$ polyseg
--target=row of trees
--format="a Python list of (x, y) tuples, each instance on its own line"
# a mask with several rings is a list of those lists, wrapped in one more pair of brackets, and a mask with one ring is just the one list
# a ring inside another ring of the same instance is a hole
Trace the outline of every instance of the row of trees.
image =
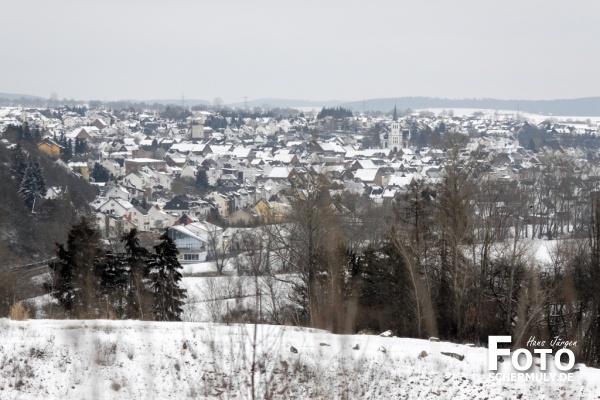
[(351, 110), (340, 107), (330, 107), (332, 108), (323, 107), (317, 115), (317, 119), (322, 119), (328, 117), (332, 117), (336, 119), (348, 118), (354, 116)]
[(141, 246), (135, 229), (123, 234), (120, 240), (124, 248), (124, 252), (114, 252), (104, 249), (100, 240), (102, 235), (83, 217), (79, 222), (70, 229), (66, 244), (57, 244), (56, 259), (50, 262), (51, 280), (45, 286), (63, 308), (67, 317), (72, 318), (150, 319), (160, 321), (176, 321), (180, 319), (187, 290), (179, 287), (182, 268), (178, 260), (178, 250), (166, 232), (159, 238), (160, 242), (154, 246), (154, 253)]

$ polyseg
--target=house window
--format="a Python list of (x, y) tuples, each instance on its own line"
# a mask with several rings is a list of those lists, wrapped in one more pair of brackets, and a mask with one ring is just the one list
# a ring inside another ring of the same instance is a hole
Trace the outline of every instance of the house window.
[(184, 261), (199, 261), (199, 254), (184, 254)]

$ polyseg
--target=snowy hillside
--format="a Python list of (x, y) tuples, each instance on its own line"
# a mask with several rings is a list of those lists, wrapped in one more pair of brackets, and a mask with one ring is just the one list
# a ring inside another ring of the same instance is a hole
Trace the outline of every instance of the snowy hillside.
[[(21, 322), (0, 319), (0, 399), (116, 399), (251, 398), (254, 390), (255, 398), (306, 399), (349, 399), (368, 398), (375, 399), (418, 398), (422, 399), (587, 398), (600, 396), (600, 371), (576, 364), (573, 383), (516, 383), (498, 382), (490, 377), (487, 368), (487, 349), (449, 343), (368, 335), (334, 335), (324, 331), (284, 326), (260, 326), (248, 325), (223, 325), (203, 323), (165, 323), (130, 321), (73, 321), (33, 320)], [(503, 362), (500, 372), (507, 372), (509, 362)], [(254, 363), (254, 385), (251, 370)], [(456, 354), (456, 358), (441, 352)]]

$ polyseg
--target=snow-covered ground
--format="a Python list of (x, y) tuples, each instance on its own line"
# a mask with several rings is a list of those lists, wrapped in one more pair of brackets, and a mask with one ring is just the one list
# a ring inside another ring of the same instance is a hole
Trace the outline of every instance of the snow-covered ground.
[[(183, 277), (181, 286), (187, 290), (187, 297), (183, 317), (183, 321), (200, 322), (215, 322), (227, 320), (227, 315), (235, 310), (251, 309), (253, 310), (260, 309), (263, 315), (259, 316), (264, 320), (272, 321), (286, 304), (290, 286), (286, 281), (294, 279), (293, 275), (260, 276), (256, 278), (252, 276), (226, 276), (188, 277)], [(259, 307), (255, 307), (258, 300), (260, 302)]]
[[(529, 399), (592, 398), (600, 395), (600, 371), (576, 364), (573, 383), (543, 383), (498, 381), (490, 377), (487, 365), (487, 350), (453, 343), (369, 335), (334, 335), (324, 331), (286, 326), (256, 325), (244, 325), (226, 325), (203, 323), (165, 323), (130, 321), (82, 321), (32, 320), (21, 322), (0, 319), (0, 399), (118, 399), (251, 398), (254, 390), (255, 398), (302, 399), (451, 399)], [(516, 372), (505, 362), (500, 364), (501, 372)], [(442, 353), (443, 351), (465, 357), (462, 361)]]

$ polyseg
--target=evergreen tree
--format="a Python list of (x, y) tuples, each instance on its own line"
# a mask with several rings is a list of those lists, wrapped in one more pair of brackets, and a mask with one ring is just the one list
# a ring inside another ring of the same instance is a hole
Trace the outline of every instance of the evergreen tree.
[(195, 186), (199, 189), (204, 191), (208, 189), (209, 188), (209, 184), (207, 174), (205, 169), (201, 168), (197, 171), (196, 175)]
[(11, 156), (11, 172), (18, 182), (20, 183), (24, 177), (27, 166), (26, 156), (20, 144), (19, 143), (13, 148)]
[(83, 218), (71, 228), (68, 234), (66, 248), (61, 244), (57, 244), (56, 259), (49, 263), (53, 279), (50, 288), (52, 294), (64, 308), (68, 315), (77, 318), (93, 317), (97, 315), (97, 301), (100, 290), (96, 277), (98, 268), (98, 256), (103, 255), (99, 245), (100, 235), (87, 219)]
[(40, 129), (39, 128), (35, 128), (32, 130), (31, 137), (33, 142), (36, 143), (40, 141), (42, 136), (42, 133)]
[(178, 251), (173, 241), (168, 235), (168, 228), (160, 238), (161, 242), (154, 246), (155, 254), (151, 256), (148, 266), (148, 275), (150, 283), (150, 288), (153, 298), (153, 312), (155, 320), (160, 321), (179, 321), (186, 296), (186, 290), (179, 287), (182, 276), (180, 271), (182, 267), (178, 259)]
[(51, 293), (51, 294), (65, 310), (68, 315), (72, 313), (75, 296), (75, 287), (74, 283), (75, 269), (70, 252), (61, 244), (56, 243), (56, 259), (51, 261), (49, 265), (52, 275), (52, 284), (47, 288)]
[(146, 308), (151, 303), (151, 299), (147, 299), (146, 282), (148, 270), (146, 266), (149, 260), (149, 251), (141, 245), (135, 228), (122, 235), (120, 240), (124, 244), (126, 252), (125, 256), (129, 269), (126, 294), (128, 306), (128, 317), (136, 319), (140, 318), (143, 319), (150, 313)]
[(19, 196), (24, 200), (28, 208), (32, 208), (36, 198), (41, 198), (45, 196), (47, 192), (45, 181), (43, 177), (42, 168), (37, 160), (31, 161), (30, 162), (26, 169), (18, 191)]
[(111, 252), (107, 252), (94, 263), (96, 277), (98, 286), (96, 294), (101, 311), (104, 311), (102, 317), (113, 317), (122, 318), (126, 316), (127, 302), (126, 292), (128, 279), (128, 267), (126, 257), (122, 254), (115, 254)]
[(47, 191), (45, 180), (43, 176), (43, 170), (37, 159), (32, 162), (33, 175), (35, 179), (35, 186), (36, 194), (40, 197), (46, 197)]
[(26, 121), (23, 125), (21, 132), (21, 139), (25, 141), (32, 141), (32, 133), (28, 123)]
[(25, 203), (29, 209), (32, 209), (35, 200), (38, 196), (37, 185), (37, 181), (33, 167), (31, 165), (26, 168), (18, 193)]
[(87, 144), (85, 139), (76, 138), (75, 140), (74, 151), (75, 154), (83, 154), (87, 153)]
[(61, 155), (61, 159), (65, 162), (68, 162), (73, 156), (73, 141), (70, 139), (67, 140), (64, 136), (65, 135), (61, 135), (62, 143), (60, 143), (63, 148)]
[(103, 166), (97, 162), (96, 162), (92, 170), (91, 176), (95, 182), (108, 182), (110, 179), (110, 172)]

